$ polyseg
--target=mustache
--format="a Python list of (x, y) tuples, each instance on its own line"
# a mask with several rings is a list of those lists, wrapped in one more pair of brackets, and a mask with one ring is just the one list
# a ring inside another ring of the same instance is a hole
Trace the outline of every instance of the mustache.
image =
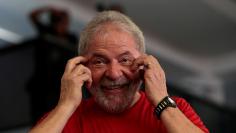
[(112, 86), (110, 87), (115, 86), (119, 86), (127, 84), (131, 83), (130, 82), (126, 77), (123, 76), (115, 80), (112, 80), (107, 78), (103, 78), (101, 82), (101, 86)]

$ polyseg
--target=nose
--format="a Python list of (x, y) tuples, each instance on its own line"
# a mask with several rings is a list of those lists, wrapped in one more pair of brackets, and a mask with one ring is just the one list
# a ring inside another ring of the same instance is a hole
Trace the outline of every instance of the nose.
[(122, 70), (122, 66), (120, 66), (120, 64), (115, 62), (111, 62), (108, 66), (106, 72), (105, 71), (105, 76), (111, 80), (115, 80), (120, 78), (123, 74)]

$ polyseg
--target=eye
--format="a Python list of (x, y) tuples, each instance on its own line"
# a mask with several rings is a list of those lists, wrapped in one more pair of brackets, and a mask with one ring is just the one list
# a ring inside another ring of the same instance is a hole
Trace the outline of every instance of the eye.
[(100, 67), (105, 65), (106, 63), (106, 61), (104, 59), (100, 58), (96, 58), (91, 61), (93, 62), (91, 62), (94, 67)]
[(96, 60), (95, 59), (94, 64), (103, 64), (103, 61), (101, 60)]
[(122, 59), (121, 57), (120, 63), (124, 65), (131, 65), (133, 61), (133, 59), (129, 57), (123, 57)]

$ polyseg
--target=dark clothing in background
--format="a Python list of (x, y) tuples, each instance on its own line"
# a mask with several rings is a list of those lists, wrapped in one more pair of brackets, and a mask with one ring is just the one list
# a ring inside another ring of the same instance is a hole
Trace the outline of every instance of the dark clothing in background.
[(34, 23), (34, 24), (38, 32), (38, 36), (33, 41), (35, 48), (35, 71), (33, 76), (31, 80), (30, 79), (29, 90), (30, 94), (32, 103), (31, 104), (32, 108), (31, 113), (32, 111), (32, 121), (35, 122), (46, 112), (52, 109), (57, 103), (60, 93), (60, 82), (67, 60), (77, 55), (75, 50), (78, 40), (76, 36), (68, 32), (61, 36), (57, 36), (55, 32), (51, 26), (44, 25), (38, 22)]

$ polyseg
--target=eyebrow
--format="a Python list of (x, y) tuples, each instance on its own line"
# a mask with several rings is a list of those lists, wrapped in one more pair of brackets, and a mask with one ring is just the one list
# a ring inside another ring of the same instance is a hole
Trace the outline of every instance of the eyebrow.
[(125, 52), (119, 55), (118, 57), (124, 56), (125, 55), (132, 55), (129, 51), (125, 51)]
[(94, 57), (107, 58), (104, 54), (98, 53), (93, 53), (91, 57), (93, 58)]
[[(93, 53), (91, 57), (98, 57), (103, 58), (107, 58), (107, 56), (101, 53)], [(127, 55), (133, 55), (128, 51), (126, 51), (121, 54), (116, 57), (121, 57)]]

